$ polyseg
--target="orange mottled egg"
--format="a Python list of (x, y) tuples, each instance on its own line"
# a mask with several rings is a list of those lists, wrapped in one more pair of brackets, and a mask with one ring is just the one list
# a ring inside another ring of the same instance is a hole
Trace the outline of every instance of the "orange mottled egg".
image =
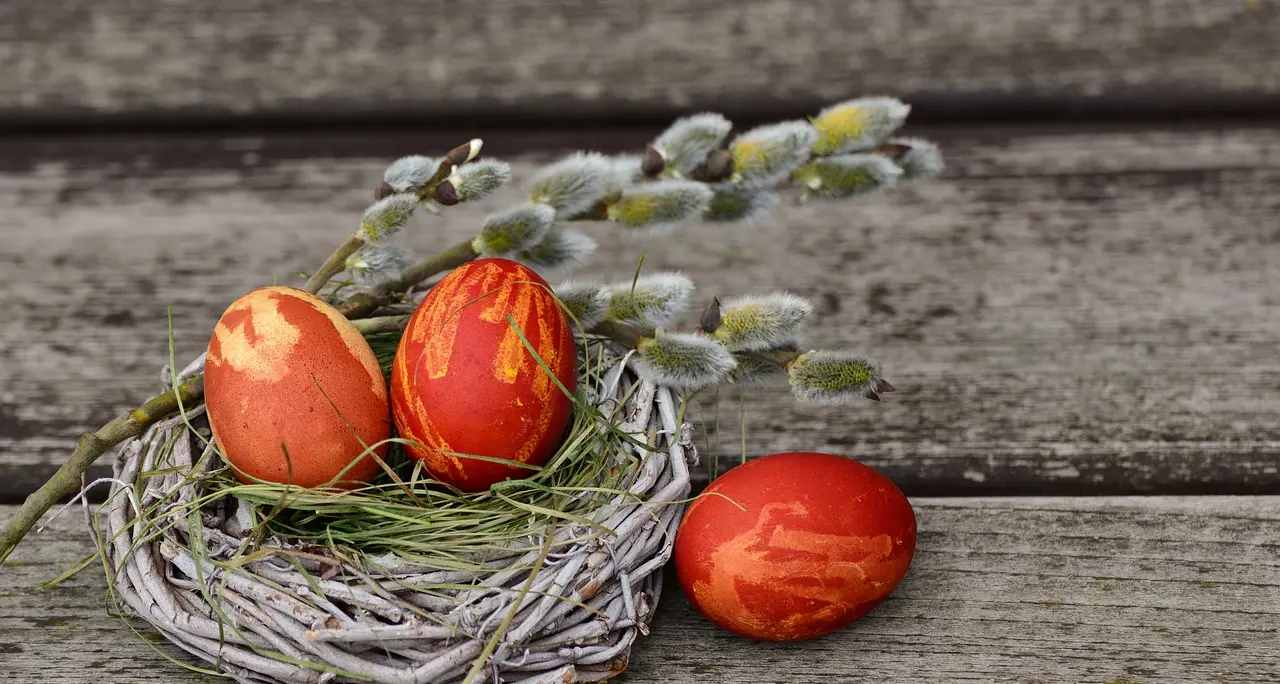
[[(390, 438), (391, 422), (387, 388), (376, 357), (357, 329), (334, 308), (315, 296), (294, 288), (274, 286), (254, 290), (237, 299), (221, 316), (209, 341), (205, 372), (205, 402), (213, 436), (242, 481), (258, 480), (309, 487), (326, 486), (369, 447)], [(343, 475), (341, 487), (366, 482), (380, 469), (375, 459), (367, 455)], [(384, 443), (375, 450), (380, 457), (387, 447)]]
[(465, 491), (482, 491), (504, 479), (529, 477), (531, 469), (468, 457), (472, 455), (542, 466), (560, 445), (572, 414), (572, 401), (540, 365), (539, 357), (567, 390), (576, 391), (577, 351), (569, 322), (543, 279), (524, 265), (505, 259), (480, 259), (457, 268), (431, 289), (407, 324), (394, 360), (391, 384), (392, 411), (399, 436), (415, 444), (405, 447), (435, 478)]
[(736, 467), (715, 480), (689, 508), (677, 534), (674, 552), (677, 575), (692, 604), (711, 621), (736, 634), (765, 641), (794, 641), (815, 638), (848, 626), (885, 599), (904, 577), (912, 560), (916, 538), (916, 522), (911, 504), (891, 480), (868, 466), (841, 456), (817, 453), (787, 453), (764, 457)]

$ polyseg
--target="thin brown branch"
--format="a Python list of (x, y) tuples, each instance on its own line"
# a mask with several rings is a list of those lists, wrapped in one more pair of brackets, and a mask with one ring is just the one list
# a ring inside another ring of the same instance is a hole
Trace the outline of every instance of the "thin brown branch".
[(352, 234), (326, 261), (316, 272), (312, 274), (302, 288), (309, 293), (315, 294), (332, 278), (345, 269), (347, 259), (365, 244), (365, 239), (358, 234)]
[(394, 302), (400, 295), (428, 278), (470, 262), (479, 256), (473, 247), (471, 240), (467, 240), (403, 270), (399, 278), (381, 285), (370, 293), (358, 293), (336, 307), (348, 319), (357, 319), (366, 317), (382, 306)]
[(603, 320), (590, 330), (589, 334), (605, 337), (628, 348), (634, 348), (642, 338), (652, 338), (656, 333), (652, 327), (612, 320)]
[(740, 351), (734, 353), (742, 356), (773, 364), (781, 369), (786, 370), (790, 367), (791, 363), (797, 359), (801, 354), (801, 352), (792, 350), (764, 350), (762, 351)]
[(408, 317), (407, 315), (389, 315), (351, 321), (355, 328), (363, 334), (396, 331), (401, 330)]
[(43, 515), (61, 500), (77, 492), (81, 487), (82, 477), (92, 463), (108, 450), (130, 438), (138, 436), (154, 424), (176, 413), (180, 406), (194, 406), (202, 399), (204, 390), (202, 375), (186, 380), (174, 390), (152, 397), (141, 406), (118, 416), (99, 430), (82, 435), (70, 459), (60, 467), (53, 477), (27, 498), (16, 515), (0, 534), (0, 562), (4, 561), (24, 537), (38, 522)]

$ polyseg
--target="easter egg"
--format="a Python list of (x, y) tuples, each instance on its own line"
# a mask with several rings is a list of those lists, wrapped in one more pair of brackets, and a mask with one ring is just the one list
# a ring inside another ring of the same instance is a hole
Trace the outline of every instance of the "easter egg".
[[(380, 469), (375, 459), (367, 454), (352, 466), (367, 448), (389, 438), (391, 427), (389, 400), (385, 380), (372, 350), (358, 330), (334, 308), (312, 294), (294, 288), (274, 286), (253, 290), (233, 302), (218, 320), (208, 345), (205, 372), (205, 403), (212, 432), (226, 459), (243, 482), (264, 481), (308, 487), (327, 485), (351, 466), (334, 486), (351, 487), (367, 481)], [(375, 450), (380, 457), (387, 447), (384, 443)]]
[(733, 468), (714, 481), (689, 508), (678, 530), (674, 551), (675, 567), (681, 586), (695, 608), (714, 623), (738, 635), (765, 641), (796, 641), (819, 637), (849, 625), (885, 599), (906, 574), (915, 550), (916, 524), (912, 506), (891, 480), (869, 467), (845, 457), (818, 453), (786, 453), (764, 457)]
[(572, 414), (572, 402), (555, 381), (574, 393), (577, 383), (577, 355), (570, 323), (543, 279), (527, 267), (512, 260), (490, 258), (473, 261), (454, 270), (429, 291), (408, 321), (394, 360), (391, 384), (392, 411), (399, 436), (413, 443), (405, 447), (436, 479), (468, 492), (483, 491), (503, 479), (529, 477), (533, 469), (468, 456), (477, 456), (536, 466), (544, 464), (560, 445)]

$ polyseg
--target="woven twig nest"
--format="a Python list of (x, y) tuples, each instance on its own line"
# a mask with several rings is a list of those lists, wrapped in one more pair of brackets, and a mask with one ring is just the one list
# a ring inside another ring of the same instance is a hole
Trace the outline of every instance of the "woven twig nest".
[[(558, 524), (531, 528), (526, 537), (475, 558), (471, 569), (400, 560), (393, 555), (338, 557), (328, 548), (279, 534), (259, 535), (252, 529), (252, 504), (236, 496), (211, 493), (200, 475), (224, 467), (207, 440), (202, 406), (188, 406), (185, 415), (166, 420), (120, 448), (114, 463), (115, 480), (100, 541), (115, 598), (178, 646), (243, 682), (338, 682), (423, 683), (461, 682), (481, 659), (477, 682), (550, 682), (601, 681), (622, 672), (638, 634), (646, 634), (662, 587), (662, 567), (668, 561), (689, 490), (689, 467), (696, 458), (688, 425), (680, 424), (678, 399), (671, 390), (639, 380), (626, 358), (614, 353), (587, 386), (587, 401), (616, 417), (614, 427), (635, 439), (622, 441), (594, 482), (610, 477), (608, 490), (578, 494), (597, 502)], [(202, 358), (180, 373), (180, 380), (203, 370)]]

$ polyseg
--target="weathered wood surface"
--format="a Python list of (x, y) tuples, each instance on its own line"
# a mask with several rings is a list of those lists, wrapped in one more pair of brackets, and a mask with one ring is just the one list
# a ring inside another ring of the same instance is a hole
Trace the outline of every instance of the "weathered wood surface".
[(581, 119), (710, 106), (807, 106), (864, 92), (978, 94), (1106, 96), (1156, 93), (1214, 105), (1216, 94), (1280, 94), (1280, 5), (1272, 1), (1120, 0), (1085, 3), (990, 0), (822, 0), (797, 4), (789, 0), (726, 3), (715, 0), (662, 0), (658, 2), (516, 0), (498, 3), (294, 2), (167, 0), (109, 0), (87, 4), (8, 0), (0, 4), (0, 119), (19, 117), (38, 124), (63, 116), (191, 111), (284, 114), (291, 112), (470, 117), (487, 111), (514, 120), (531, 113)]
[[(787, 288), (818, 302), (810, 339), (814, 346), (851, 345), (881, 360), (898, 393), (838, 411), (795, 404), (785, 386), (745, 399), (748, 456), (787, 450), (825, 450), (854, 456), (888, 473), (912, 495), (978, 493), (1275, 493), (1280, 491), (1280, 223), (1280, 131), (1243, 129), (1042, 133), (1033, 131), (939, 132), (952, 164), (946, 177), (849, 204), (789, 206), (756, 227), (697, 225), (665, 240), (623, 240), (606, 225), (586, 227), (603, 245), (580, 277), (629, 277), (643, 250), (646, 270), (679, 268), (695, 276), (706, 296)], [(239, 293), (316, 266), (353, 226), (386, 162), (398, 153), (437, 150), (449, 142), (371, 137), (375, 157), (332, 158), (311, 140), (103, 141), (84, 145), (98, 162), (37, 141), (10, 148), (0, 183), (0, 260), (8, 319), (0, 329), (0, 492), (12, 503), (42, 481), (69, 453), (77, 436), (158, 390), (158, 368), (167, 359), (166, 308), (172, 306), (177, 357), (185, 361), (201, 351), (217, 315)], [(413, 228), (407, 242), (422, 253), (469, 236), (485, 213), (517, 198), (514, 191), (477, 207), (458, 206)], [(704, 454), (730, 462), (740, 455), (736, 394), (722, 396), (718, 434), (713, 413), (703, 411)], [(537, 154), (515, 158), (518, 177), (526, 177)]]
[[(624, 683), (693, 682), (824, 684), (831, 682), (1014, 682), (1032, 684), (1229, 682), (1233, 684), (1280, 682), (1280, 497), (915, 499), (920, 533), (917, 554), (908, 575), (889, 600), (848, 630), (815, 641), (788, 645), (757, 644), (723, 633), (692, 611), (675, 583), (669, 584), (650, 636), (639, 643)], [(92, 551), (79, 510), (72, 510), (44, 533), (30, 538), (0, 575), (0, 671), (12, 681), (86, 682), (213, 682), (214, 678), (186, 673), (161, 656), (183, 657), (166, 643), (140, 639), (105, 609), (102, 571), (94, 566), (51, 592), (35, 593), (29, 588), (58, 574)], [(15, 509), (2, 507), (0, 523)]]

